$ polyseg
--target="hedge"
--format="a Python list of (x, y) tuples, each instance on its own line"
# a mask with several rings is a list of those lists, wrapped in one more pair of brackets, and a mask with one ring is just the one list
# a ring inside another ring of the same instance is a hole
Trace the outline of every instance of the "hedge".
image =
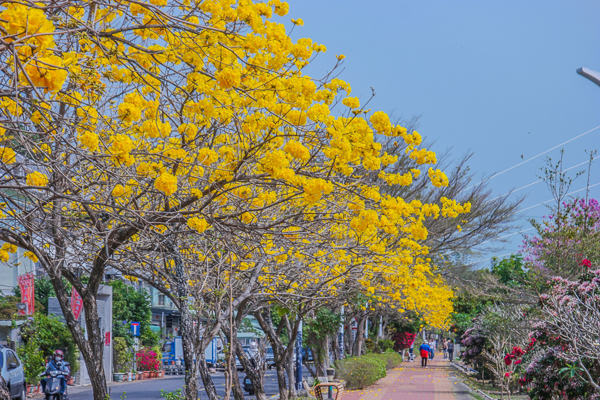
[(386, 376), (386, 371), (395, 367), (402, 362), (402, 357), (398, 354), (394, 352), (387, 352), (380, 354), (368, 354), (364, 356), (349, 358), (336, 362), (336, 369), (339, 378), (345, 381), (347, 389), (362, 389), (373, 384), (378, 380)]

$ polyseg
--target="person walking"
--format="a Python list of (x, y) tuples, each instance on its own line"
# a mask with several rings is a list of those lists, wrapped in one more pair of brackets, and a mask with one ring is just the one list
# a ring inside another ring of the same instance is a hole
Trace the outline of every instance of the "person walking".
[(429, 345), (426, 341), (419, 347), (421, 358), (422, 356), (422, 366), (423, 368), (427, 368), (427, 362), (429, 355), (430, 350), (431, 350)]
[(453, 361), (454, 343), (452, 339), (451, 338), (448, 342), (447, 347), (449, 361), (451, 362)]
[(448, 357), (448, 351), (447, 344), (448, 346), (448, 341), (445, 337), (442, 342), (443, 357), (445, 361)]
[(429, 355), (429, 359), (432, 360), (434, 359), (435, 353), (436, 343), (435, 345), (435, 340), (432, 339), (429, 343), (430, 350)]

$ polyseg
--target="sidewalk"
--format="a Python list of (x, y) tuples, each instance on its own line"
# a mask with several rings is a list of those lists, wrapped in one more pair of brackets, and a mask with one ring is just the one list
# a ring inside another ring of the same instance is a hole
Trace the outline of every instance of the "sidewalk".
[(369, 388), (362, 390), (348, 391), (344, 393), (343, 400), (462, 400), (472, 400), (468, 390), (453, 374), (454, 368), (445, 360), (429, 360), (427, 369), (421, 368), (419, 359), (412, 363), (408, 362), (403, 363), (401, 367), (388, 371), (388, 375)]

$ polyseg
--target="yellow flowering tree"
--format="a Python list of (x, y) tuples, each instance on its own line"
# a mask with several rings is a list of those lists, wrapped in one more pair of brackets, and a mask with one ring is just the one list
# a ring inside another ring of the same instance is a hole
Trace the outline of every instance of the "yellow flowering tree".
[[(429, 291), (418, 287), (437, 287), (422, 241), (427, 237), (425, 219), (466, 213), (469, 206), (448, 199), (441, 204), (429, 204), (380, 193), (374, 176), (392, 186), (410, 186), (416, 171), (385, 172), (382, 168), (396, 162), (375, 139), (377, 135), (397, 138), (409, 144), (408, 154), (419, 165), (434, 165), (435, 153), (419, 146), (405, 128), (392, 124), (384, 112), (369, 113), (350, 95), (350, 84), (336, 78), (312, 79), (302, 70), (325, 47), (308, 39), (291, 40), (282, 24), (271, 21), (273, 14), (286, 15), (289, 6), (278, 0), (132, 1), (77, 1), (3, 4), (0, 10), (0, 63), (0, 133), (2, 217), (0, 239), (31, 252), (47, 272), (90, 375), (96, 400), (106, 399), (107, 391), (100, 357), (103, 347), (95, 300), (106, 267), (113, 266), (149, 280), (171, 294), (188, 317), (182, 320), (182, 335), (191, 339), (198, 332), (193, 327), (189, 296), (196, 293), (196, 302), (207, 299), (213, 289), (229, 287), (229, 294), (212, 300), (223, 311), (223, 298), (233, 302), (232, 270), (212, 275), (211, 287), (197, 284), (218, 258), (224, 260), (257, 283), (247, 287), (262, 300), (282, 301), (310, 292), (333, 298), (344, 285), (380, 297), (380, 301), (416, 311), (428, 306)], [(85, 336), (70, 310), (62, 276), (82, 295), (87, 322)], [(196, 398), (194, 355), (205, 343), (185, 339), (187, 398)], [(442, 171), (434, 170), (428, 176), (434, 186), (448, 184)], [(451, 310), (435, 305), (437, 322)]]

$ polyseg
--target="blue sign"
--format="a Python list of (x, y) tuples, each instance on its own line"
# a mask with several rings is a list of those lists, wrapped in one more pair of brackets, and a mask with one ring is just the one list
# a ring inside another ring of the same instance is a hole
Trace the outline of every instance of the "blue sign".
[(133, 336), (138, 337), (140, 336), (140, 323), (138, 322), (131, 322), (130, 329)]

